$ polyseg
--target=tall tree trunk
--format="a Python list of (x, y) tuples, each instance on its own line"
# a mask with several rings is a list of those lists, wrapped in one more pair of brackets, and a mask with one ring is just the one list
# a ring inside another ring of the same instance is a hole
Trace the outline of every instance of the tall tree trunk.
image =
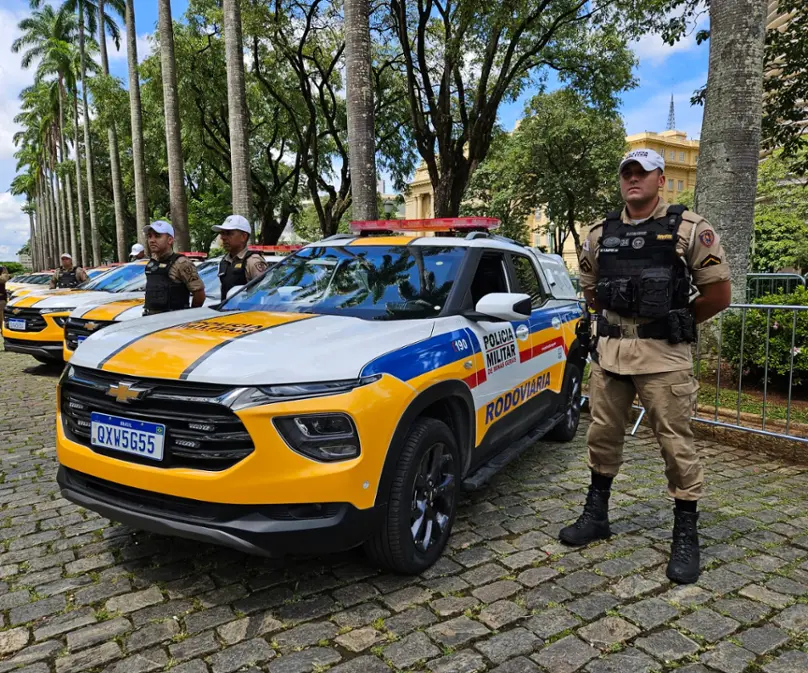
[[(108, 143), (116, 228), (116, 238), (118, 262), (127, 262), (125, 218), (123, 201), (124, 197), (121, 179), (120, 157), (116, 127), (113, 121), (108, 128)], [(109, 65), (105, 39), (105, 25), (104, 0), (98, 0), (99, 30), (99, 43), (101, 54), (102, 71), (105, 75), (109, 75)]]
[(706, 102), (700, 142), (694, 210), (709, 220), (720, 235), (730, 268), (733, 302), (745, 302), (749, 249), (753, 226), (761, 128), (766, 3), (759, 0), (712, 0), (710, 7), (710, 50)]
[(39, 261), (40, 234), (40, 229), (42, 224), (41, 203), (41, 195), (38, 185), (36, 188), (34, 199), (34, 205), (36, 212), (36, 228), (37, 228), (32, 237), (31, 247), (32, 253), (32, 269), (35, 271), (41, 270), (41, 266)]
[(65, 187), (65, 179), (57, 174), (57, 183), (59, 195), (59, 203), (62, 215), (62, 227), (60, 233), (60, 247), (62, 247), (64, 252), (72, 254), (70, 246), (69, 227), (69, 218), (67, 212), (68, 196)]
[(78, 4), (79, 20), (79, 40), (83, 113), (83, 122), (85, 145), (85, 152), (88, 198), (93, 262), (93, 266), (99, 266), (101, 258), (100, 241), (97, 225), (94, 184), (94, 176), (89, 124), (89, 111), (86, 78), (86, 61), (84, 27), (84, 6), (83, 1), (79, 0)]
[(55, 268), (58, 264), (61, 252), (58, 247), (59, 246), (58, 237), (58, 214), (53, 186), (53, 175), (49, 174), (47, 180), (47, 185), (49, 197), (50, 213), (50, 238), (52, 263)]
[(65, 247), (65, 239), (64, 234), (66, 228), (64, 218), (62, 195), (60, 187), (60, 180), (54, 168), (52, 168), (50, 178), (55, 208), (56, 222), (55, 242), (59, 250), (59, 255), (67, 251)]
[(190, 251), (190, 238), (188, 229), (187, 208), (184, 179), (184, 171), (181, 141), (181, 128), (179, 119), (173, 32), (170, 0), (158, 0), (158, 25), (160, 36), (161, 61), (169, 183), (171, 222), (175, 232), (175, 248), (180, 251)]
[(242, 26), (239, 0), (223, 0), (224, 32), (226, 55), (231, 166), (232, 212), (246, 217), (254, 230), (251, 206), (250, 156), (249, 150), (248, 111), (246, 100), (242, 38)]
[[(69, 171), (65, 171), (64, 179), (65, 187), (65, 195), (68, 214), (69, 230), (69, 249), (75, 263), (77, 263), (78, 255), (75, 221), (73, 205), (73, 193), (71, 180)], [(67, 161), (66, 148), (64, 129), (64, 99), (65, 93), (62, 76), (60, 74), (59, 81), (59, 119), (60, 123), (59, 130), (60, 154), (62, 165)]]
[(144, 229), (149, 224), (148, 217), (148, 200), (145, 169), (142, 118), (137, 47), (137, 40), (133, 0), (126, 0), (125, 19), (126, 28), (130, 110), (132, 138), (135, 201), (136, 205), (136, 224), (138, 241), (145, 244)]
[(28, 209), (29, 223), (29, 249), (31, 260), (32, 270), (36, 270), (35, 254), (36, 236), (33, 210)]
[(79, 138), (79, 124), (77, 96), (73, 96), (74, 130), (75, 136), (74, 140), (75, 158), (76, 184), (79, 235), (80, 245), (80, 256), (76, 264), (85, 265), (89, 259), (89, 254), (87, 246), (86, 228), (84, 214), (84, 203), (82, 183), (81, 164), (81, 156)]
[(375, 152), (375, 125), (369, 27), (369, 0), (345, 0), (346, 80), (348, 138), (352, 201), (354, 218), (360, 220), (373, 220), (377, 218), (377, 198)]
[(48, 204), (48, 200), (43, 173), (41, 171), (38, 177), (38, 189), (40, 197), (40, 209), (42, 216), (41, 220), (40, 233), (41, 262), (43, 269), (49, 268), (48, 229), (49, 221)]

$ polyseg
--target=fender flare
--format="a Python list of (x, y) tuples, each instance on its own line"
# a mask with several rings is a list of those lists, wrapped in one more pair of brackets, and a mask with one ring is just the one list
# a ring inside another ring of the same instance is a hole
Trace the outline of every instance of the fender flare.
[(391, 486), (404, 441), (414, 421), (429, 407), (437, 402), (449, 401), (452, 420), (450, 427), (458, 441), (462, 464), (461, 476), (465, 474), (469, 467), (476, 434), (475, 409), (472, 395), (467, 385), (457, 380), (440, 382), (419, 393), (406, 409), (399, 420), (388, 447), (376, 495), (375, 506), (386, 506)]

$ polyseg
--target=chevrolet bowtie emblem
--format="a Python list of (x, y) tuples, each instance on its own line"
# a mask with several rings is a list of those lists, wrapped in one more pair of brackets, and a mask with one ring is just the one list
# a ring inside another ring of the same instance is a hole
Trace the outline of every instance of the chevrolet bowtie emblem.
[(10, 311), (16, 315), (20, 314), (22, 309), (18, 308), (15, 308)]
[(86, 323), (85, 324), (85, 328), (89, 331), (94, 331), (99, 327), (98, 323), (96, 323), (91, 321)]
[(118, 384), (114, 384), (109, 387), (106, 394), (116, 399), (116, 401), (123, 403), (127, 403), (131, 400), (139, 398), (142, 393), (146, 392), (145, 389), (139, 389), (132, 387), (126, 383), (122, 383)]

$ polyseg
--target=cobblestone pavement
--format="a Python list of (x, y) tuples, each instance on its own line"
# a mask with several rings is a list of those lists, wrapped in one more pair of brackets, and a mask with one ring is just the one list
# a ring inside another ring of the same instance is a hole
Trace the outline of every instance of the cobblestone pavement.
[(648, 673), (652, 671), (808, 673), (808, 469), (776, 463), (753, 453), (702, 441), (700, 447), (708, 468), (709, 494), (703, 503), (704, 574), (697, 586), (675, 587), (664, 576), (672, 518), (671, 503), (665, 495), (661, 459), (649, 434), (629, 441), (627, 466), (615, 486), (612, 514), (617, 534), (610, 541), (582, 550), (566, 549), (554, 541), (559, 528), (578, 514), (587, 481), (582, 432), (571, 445), (540, 444), (486, 488), (463, 503), (447, 555), (432, 569), (417, 579), (380, 574), (365, 564), (359, 553), (287, 562), (250, 557), (225, 549), (132, 531), (60, 499), (55, 485), (54, 392), (58, 369), (40, 366), (24, 355), (0, 355), (0, 672), (73, 673), (86, 670), (121, 673), (143, 673), (170, 669), (175, 673), (228, 673), (239, 670), (279, 673), (389, 673), (393, 671), (547, 673)]

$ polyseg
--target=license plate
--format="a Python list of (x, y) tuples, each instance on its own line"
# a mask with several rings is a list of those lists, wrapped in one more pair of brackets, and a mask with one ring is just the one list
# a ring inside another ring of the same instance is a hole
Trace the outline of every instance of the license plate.
[(165, 425), (145, 422), (95, 412), (91, 412), (91, 441), (93, 445), (151, 459), (157, 461), (162, 460), (165, 436)]
[(21, 331), (26, 331), (26, 320), (17, 318), (9, 318), (8, 325), (10, 330)]

